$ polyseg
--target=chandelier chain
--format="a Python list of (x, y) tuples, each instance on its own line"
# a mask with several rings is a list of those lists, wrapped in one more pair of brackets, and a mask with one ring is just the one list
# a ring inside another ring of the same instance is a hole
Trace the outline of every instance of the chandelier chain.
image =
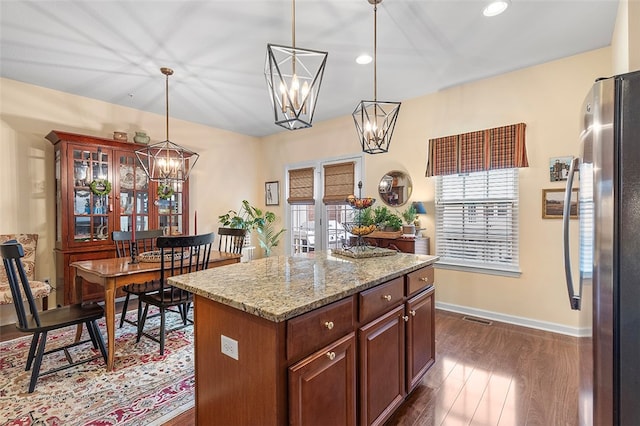
[(374, 101), (378, 102), (377, 101), (377, 4), (374, 4)]

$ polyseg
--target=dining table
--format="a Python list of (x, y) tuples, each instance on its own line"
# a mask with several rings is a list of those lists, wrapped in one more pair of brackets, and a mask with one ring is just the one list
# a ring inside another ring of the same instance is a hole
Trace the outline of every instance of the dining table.
[[(104, 302), (107, 337), (107, 371), (112, 371), (114, 367), (115, 341), (115, 325), (116, 297), (117, 289), (129, 284), (140, 283), (160, 279), (161, 262), (150, 262), (138, 261), (134, 263), (130, 257), (113, 258), (86, 260), (74, 262), (69, 265), (75, 268), (76, 276), (76, 300), (82, 301), (82, 280), (102, 286), (104, 290)], [(240, 262), (241, 255), (225, 252), (212, 250), (210, 255), (209, 268), (222, 266)]]

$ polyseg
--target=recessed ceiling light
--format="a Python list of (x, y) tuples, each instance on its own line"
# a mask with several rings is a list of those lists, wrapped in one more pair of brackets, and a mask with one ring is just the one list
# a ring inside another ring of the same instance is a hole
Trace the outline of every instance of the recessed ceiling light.
[(483, 15), (489, 17), (495, 16), (500, 14), (504, 12), (509, 6), (510, 0), (496, 0), (489, 3), (483, 10)]
[(361, 65), (368, 64), (372, 62), (372, 58), (369, 54), (363, 53), (356, 58), (356, 62)]

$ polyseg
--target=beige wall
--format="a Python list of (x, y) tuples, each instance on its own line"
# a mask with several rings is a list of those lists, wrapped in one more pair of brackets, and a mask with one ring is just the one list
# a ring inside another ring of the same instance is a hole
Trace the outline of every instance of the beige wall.
[[(520, 251), (521, 277), (515, 278), (438, 269), (436, 273), (438, 303), (452, 308), (463, 307), (468, 311), (565, 332), (576, 332), (577, 316), (569, 308), (564, 281), (560, 234), (561, 221), (541, 218), (541, 192), (543, 188), (562, 188), (564, 183), (550, 183), (548, 169), (550, 157), (577, 155), (580, 106), (596, 77), (611, 75), (611, 49), (605, 48), (457, 87), (403, 102), (389, 154), (366, 155), (364, 163), (366, 195), (377, 197), (377, 184), (385, 171), (396, 169), (408, 171), (413, 180), (414, 189), (411, 200), (429, 201), (425, 224), (434, 251), (434, 178), (425, 178), (427, 139), (521, 122), (527, 123), (527, 145), (530, 167), (520, 171)], [(350, 116), (314, 125), (311, 129), (282, 133), (265, 138), (261, 147), (269, 176), (283, 178), (284, 165), (320, 158), (331, 158), (360, 151), (353, 122)], [(572, 223), (572, 231), (577, 232), (577, 223)]]

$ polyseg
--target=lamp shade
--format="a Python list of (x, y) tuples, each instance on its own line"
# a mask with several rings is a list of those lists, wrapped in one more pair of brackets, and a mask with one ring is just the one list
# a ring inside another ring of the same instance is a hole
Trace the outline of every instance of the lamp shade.
[(424, 202), (420, 201), (415, 201), (417, 202), (413, 202), (412, 205), (415, 209), (417, 214), (427, 214), (427, 211), (425, 207)]

